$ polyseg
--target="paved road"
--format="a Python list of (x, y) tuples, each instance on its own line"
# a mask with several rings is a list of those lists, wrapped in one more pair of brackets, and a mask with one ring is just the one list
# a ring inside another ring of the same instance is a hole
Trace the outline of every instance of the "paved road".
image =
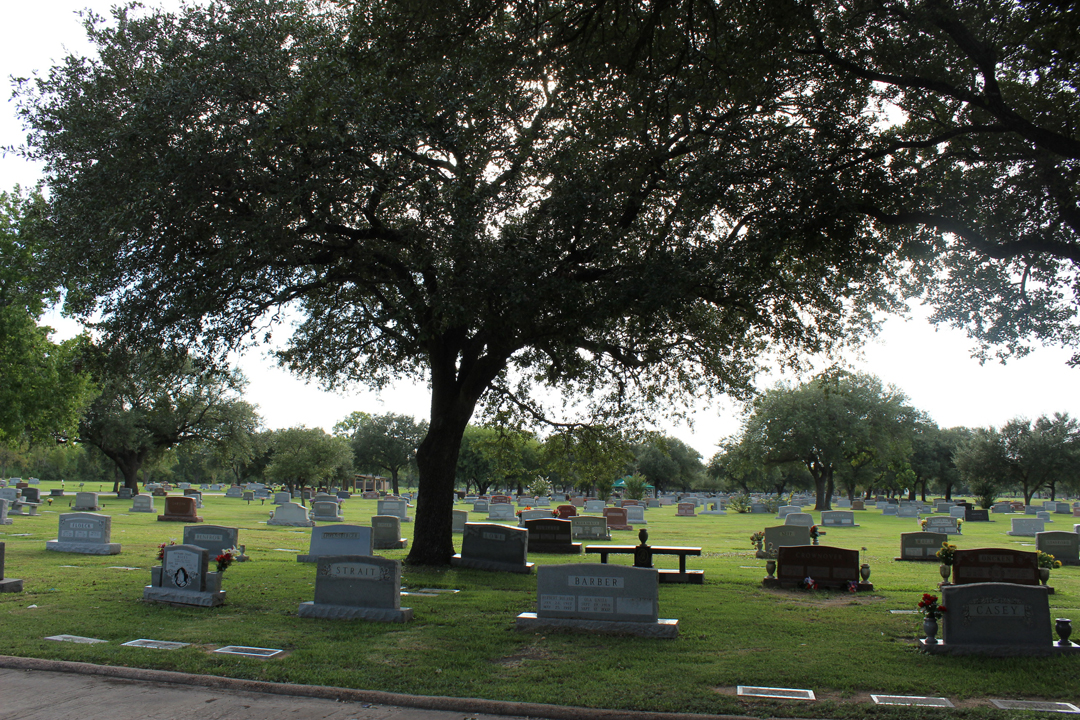
[(511, 720), (511, 716), (464, 713), (460, 711), (430, 710), (317, 698), (291, 696), (124, 679), (110, 677), (35, 670), (0, 669), (0, 720), (57, 720), (62, 717), (77, 720), (264, 720), (271, 718), (282, 720), (462, 720), (469, 718), (480, 720)]

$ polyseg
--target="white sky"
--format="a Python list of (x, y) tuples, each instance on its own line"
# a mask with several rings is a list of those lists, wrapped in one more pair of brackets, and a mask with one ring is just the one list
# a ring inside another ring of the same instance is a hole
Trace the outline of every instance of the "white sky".
[[(917, 307), (912, 322), (890, 317), (878, 339), (865, 348), (862, 360), (848, 358), (855, 367), (870, 372), (905, 391), (914, 406), (926, 412), (942, 427), (999, 425), (1016, 416), (1034, 417), (1055, 412), (1080, 413), (1077, 383), (1080, 372), (1064, 365), (1071, 353), (1059, 348), (1046, 348), (1004, 366), (994, 363), (982, 365), (970, 358), (971, 343), (962, 333), (945, 328), (936, 329), (923, 319), (926, 313)], [(376, 413), (395, 412), (426, 419), (429, 410), (427, 388), (403, 385), (377, 395), (368, 392), (345, 396), (327, 394), (294, 378), (255, 351), (242, 359), (241, 368), (250, 380), (247, 398), (257, 405), (267, 427), (320, 426), (327, 429), (356, 409)], [(43, 72), (68, 52), (89, 52), (76, 11), (87, 6), (105, 15), (113, 3), (100, 0), (38, 0), (6, 7), (0, 29), (0, 69), (4, 78)], [(693, 427), (664, 427), (666, 431), (697, 449), (707, 460), (715, 451), (718, 440), (739, 430), (740, 406), (724, 400), (715, 406), (696, 408)], [(0, 189), (9, 190), (16, 185), (34, 186), (41, 170), (9, 152), (0, 157)], [(10, 100), (0, 110), (0, 147), (20, 144), (24, 137)], [(773, 384), (775, 378), (764, 379), (762, 387)]]

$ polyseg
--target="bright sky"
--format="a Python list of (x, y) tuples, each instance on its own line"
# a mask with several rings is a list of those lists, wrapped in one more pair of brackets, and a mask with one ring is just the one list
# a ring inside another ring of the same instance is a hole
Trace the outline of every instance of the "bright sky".
[[(1005, 365), (993, 364), (981, 365), (970, 357), (971, 344), (962, 333), (929, 325), (921, 308), (916, 308), (913, 321), (890, 317), (878, 339), (864, 349), (863, 359), (847, 358), (854, 367), (871, 372), (906, 392), (914, 406), (926, 412), (942, 427), (1000, 425), (1017, 415), (1031, 418), (1055, 412), (1080, 413), (1079, 371), (1065, 366), (1070, 353), (1060, 348), (1042, 348), (1028, 357)], [(356, 409), (375, 413), (394, 412), (426, 419), (429, 410), (427, 388), (402, 385), (377, 395), (363, 392), (346, 396), (325, 393), (289, 375), (255, 351), (244, 357), (239, 365), (250, 381), (246, 398), (257, 405), (267, 427), (319, 426), (327, 429)], [(106, 15), (114, 0), (38, 0), (32, 3), (17, 3), (5, 8), (4, 22), (0, 24), (0, 68), (5, 79), (45, 71), (68, 52), (83, 53), (90, 51), (76, 12), (86, 6)], [(697, 449), (707, 460), (715, 451), (718, 440), (739, 430), (741, 406), (725, 400), (713, 406), (695, 408), (694, 425), (662, 428)], [(0, 157), (0, 189), (11, 190), (15, 185), (32, 186), (39, 180), (40, 169), (9, 152)], [(21, 145), (24, 135), (14, 113), (15, 105), (9, 101), (0, 112), (0, 147)], [(775, 377), (762, 380), (762, 388), (774, 383)], [(63, 331), (62, 322), (49, 321)], [(164, 4), (175, 6), (180, 3), (172, 0)]]

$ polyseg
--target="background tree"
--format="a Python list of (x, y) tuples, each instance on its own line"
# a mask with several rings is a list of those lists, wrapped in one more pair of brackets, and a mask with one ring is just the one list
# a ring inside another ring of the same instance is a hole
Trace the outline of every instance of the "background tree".
[(410, 416), (389, 413), (375, 416), (362, 412), (356, 412), (334, 427), (335, 434), (348, 435), (353, 452), (354, 465), (366, 472), (384, 470), (389, 473), (394, 494), (399, 495), (399, 473), (416, 463), (416, 450), (428, 430), (426, 421), (417, 422)]
[(463, 484), (466, 491), (471, 487), (475, 488), (475, 492), (480, 495), (486, 494), (489, 486), (496, 478), (495, 460), (491, 451), (494, 445), (497, 432), (494, 428), (469, 425), (464, 433), (456, 468), (456, 479)]
[(250, 406), (240, 401), (238, 393), (245, 382), (238, 372), (227, 372), (205, 367), (185, 352), (147, 349), (132, 351), (122, 347), (87, 346), (82, 356), (100, 392), (82, 415), (76, 441), (95, 447), (115, 463), (123, 476), (124, 486), (138, 492), (138, 472), (145, 463), (155, 460), (166, 450), (186, 442), (228, 443), (238, 433), (246, 432), (252, 415)]
[(330, 435), (320, 428), (298, 427), (273, 431), (271, 438), (272, 455), (263, 475), (274, 483), (286, 486), (292, 492), (308, 486), (317, 486), (333, 478), (340, 478), (352, 469), (352, 451), (348, 439)]
[(855, 215), (834, 168), (864, 151), (863, 140), (876, 119), (867, 112), (868, 81), (844, 79), (813, 57), (772, 51), (788, 37), (789, 14), (759, 3), (604, 3), (584, 9), (578, 2), (454, 3), (444, 12), (416, 12), (412, 5), (371, 0), (334, 5), (286, 0), (233, 0), (166, 13), (117, 11), (110, 25), (91, 18), (88, 29), (98, 57), (69, 59), (20, 92), (21, 114), (31, 131), (28, 155), (44, 163), (50, 194), (53, 263), (67, 273), (70, 310), (89, 316), (100, 312), (105, 330), (119, 337), (199, 343), (219, 351), (255, 337), (275, 310), (287, 303), (304, 318), (281, 357), (295, 371), (331, 384), (359, 381), (378, 386), (402, 376), (425, 380), (431, 387), (430, 428), (417, 453), (420, 492), (409, 562), (447, 564), (453, 552), (451, 521), (455, 470), (463, 433), (478, 407), (548, 418), (538, 387), (581, 399), (572, 406), (601, 424), (646, 407), (672, 408), (703, 393), (745, 391), (767, 345), (788, 365), (869, 330), (875, 308), (889, 308), (909, 289), (903, 267), (925, 248), (871, 231), (870, 219)]
[(555, 473), (565, 485), (587, 494), (596, 492), (598, 497), (603, 493), (609, 496), (616, 480), (623, 475), (633, 457), (632, 445), (628, 437), (616, 428), (593, 425), (565, 428), (545, 438), (541, 454), (543, 467)]
[(913, 481), (910, 487), (909, 499), (914, 500), (916, 492), (920, 492), (922, 501), (925, 502), (928, 488), (932, 487), (940, 489), (946, 500), (951, 500), (952, 488), (961, 480), (954, 462), (954, 455), (960, 442), (966, 435), (966, 428), (956, 428), (943, 430), (927, 417), (921, 417), (916, 421), (911, 438), (911, 453), (907, 462), (913, 474)]
[(59, 298), (42, 265), (40, 227), (43, 201), (40, 196), (24, 197), (17, 188), (13, 193), (0, 192), (0, 378), (0, 442), (17, 443), (23, 440), (34, 442), (51, 441), (74, 433), (80, 410), (90, 398), (89, 376), (80, 369), (76, 357), (83, 339), (77, 338), (57, 344), (50, 340), (51, 329), (38, 324), (44, 311)]
[(634, 468), (659, 490), (678, 488), (685, 491), (698, 484), (704, 471), (700, 453), (676, 438), (659, 436), (653, 436), (644, 442), (634, 447)]
[(815, 509), (828, 511), (837, 471), (851, 471), (853, 462), (860, 463), (868, 456), (880, 462), (891, 458), (897, 444), (905, 440), (914, 422), (915, 413), (900, 390), (890, 387), (886, 389), (876, 377), (840, 371), (823, 374), (811, 381), (795, 388), (780, 386), (765, 392), (755, 400), (744, 428), (745, 441), (769, 464), (801, 462), (813, 478), (816, 494)]

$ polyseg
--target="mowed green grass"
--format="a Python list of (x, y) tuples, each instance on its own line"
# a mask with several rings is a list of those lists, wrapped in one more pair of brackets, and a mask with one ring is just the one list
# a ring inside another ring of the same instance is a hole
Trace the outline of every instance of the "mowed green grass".
[[(855, 512), (858, 528), (830, 529), (821, 544), (861, 550), (861, 561), (871, 564), (873, 593), (780, 591), (761, 588), (765, 560), (755, 560), (749, 534), (780, 522), (770, 514), (676, 518), (674, 506), (646, 511), (651, 545), (701, 545), (704, 556), (688, 560), (691, 568), (705, 570), (705, 585), (660, 585), (660, 616), (680, 619), (680, 638), (672, 640), (557, 633), (520, 633), (513, 627), (516, 614), (535, 610), (536, 577), (453, 569), (403, 568), (404, 589), (451, 588), (461, 592), (433, 597), (404, 596), (401, 605), (414, 608), (414, 620), (406, 625), (297, 618), (297, 605), (313, 598), (315, 565), (296, 563), (295, 555), (307, 552), (310, 530), (265, 525), (271, 506), (207, 494), (200, 514), (207, 523), (237, 526), (252, 562), (233, 565), (225, 575), (226, 605), (212, 609), (146, 604), (141, 599), (159, 543), (182, 538), (182, 524), (156, 521), (156, 514), (127, 513), (132, 503), (103, 494), (104, 513), (113, 516), (112, 540), (123, 544), (120, 556), (95, 556), (45, 551), (45, 541), (57, 537), (57, 516), (72, 498), (41, 508), (42, 517), (14, 517), (12, 525), (0, 527), (0, 540), (7, 543), (7, 576), (25, 580), (24, 594), (0, 594), (0, 654), (161, 669), (262, 680), (402, 692), (623, 709), (809, 717), (927, 717), (928, 710), (873, 707), (861, 703), (869, 693), (944, 696), (958, 703), (986, 697), (1080, 701), (1080, 657), (995, 659), (926, 656), (915, 649), (922, 617), (889, 612), (914, 609), (923, 592), (937, 592), (938, 564), (897, 561), (900, 533), (919, 530), (916, 520), (882, 516), (878, 511)], [(1033, 549), (1033, 538), (1008, 537), (1009, 516), (995, 515), (992, 523), (966, 523), (957, 546)], [(1064, 567), (1051, 573), (1051, 616), (1080, 618), (1080, 567)], [(813, 689), (823, 703), (745, 702), (733, 697), (737, 684)], [(263, 661), (211, 654), (207, 651), (231, 644), (285, 649), (286, 656)], [(345, 502), (344, 522), (367, 525), (377, 502), (353, 498)], [(120, 647), (120, 643), (139, 638), (187, 642), (191, 647), (170, 651)], [(597, 562), (597, 555), (533, 555), (535, 563)], [(44, 640), (59, 633), (107, 639), (107, 644), (85, 645)], [(1002, 717), (997, 712), (972, 708), (951, 711), (954, 717)], [(1073, 530), (1073, 517), (1055, 514), (1051, 529)], [(613, 532), (613, 544), (637, 543), (636, 531)], [(658, 557), (658, 567), (676, 567), (676, 558)], [(408, 551), (379, 551), (386, 557), (403, 559)], [(413, 535), (412, 523), (402, 525), (405, 537)], [(630, 563), (629, 556), (614, 556), (613, 562)]]

